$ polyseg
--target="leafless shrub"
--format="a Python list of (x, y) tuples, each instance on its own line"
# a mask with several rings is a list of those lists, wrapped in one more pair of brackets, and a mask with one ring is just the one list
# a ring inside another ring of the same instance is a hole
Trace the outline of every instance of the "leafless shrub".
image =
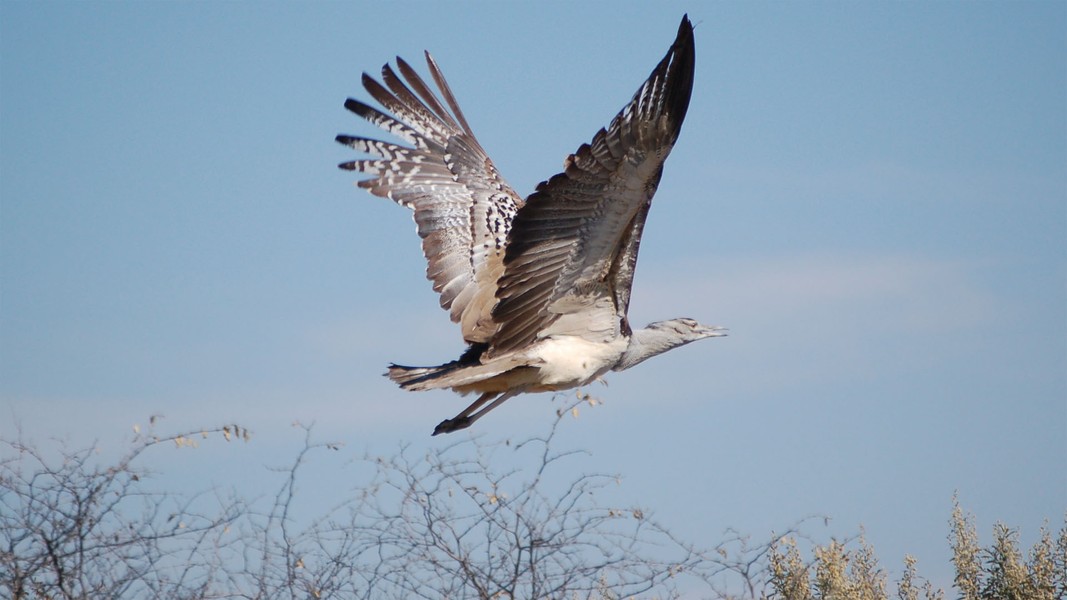
[(582, 452), (554, 450), (553, 441), (561, 421), (583, 402), (597, 403), (586, 395), (562, 411), (547, 435), (515, 444), (504, 442), (486, 443), (477, 438), (456, 442), (437, 451), (418, 453), (406, 447), (390, 457), (364, 456), (356, 462), (374, 473), (345, 502), (298, 533), (284, 527), (294, 499), (290, 494), (308, 450), (332, 446), (307, 443), (269, 513), (262, 516), (254, 536), (261, 548), (254, 582), (263, 586), (253, 597), (320, 598), (580, 598), (678, 597), (678, 582), (687, 577), (718, 598), (757, 598), (762, 588), (762, 560), (771, 544), (751, 545), (748, 538), (731, 533), (718, 547), (702, 550), (675, 537), (643, 508), (614, 506), (603, 501), (619, 478), (603, 474), (584, 474), (568, 480), (557, 473), (567, 461), (577, 460)]
[(96, 465), (94, 448), (62, 452), (58, 458), (49, 458), (32, 445), (18, 441), (0, 440), (0, 449), (11, 454), (0, 461), (0, 590), (12, 599), (165, 598), (206, 597), (220, 571), (213, 558), (226, 544), (222, 533), (242, 514), (239, 502), (153, 491), (146, 487), (147, 470), (140, 465), (146, 452), (161, 445), (193, 446), (198, 438), (219, 435), (229, 437), (246, 435), (244, 430), (233, 426), (161, 437), (138, 434), (128, 451), (108, 467)]
[(583, 598), (678, 597), (683, 578), (717, 598), (752, 599), (760, 596), (766, 584), (765, 558), (770, 547), (730, 531), (718, 546), (703, 549), (676, 538), (646, 508), (617, 506), (609, 501), (618, 477), (604, 474), (574, 474), (583, 452), (557, 450), (553, 443), (562, 421), (596, 399), (582, 395), (561, 410), (547, 434), (517, 444), (469, 439), (421, 454), (405, 446), (391, 456), (362, 456), (335, 475), (349, 480), (351, 491), (324, 515), (308, 519), (298, 484), (317, 451), (339, 450), (340, 445), (314, 442), (309, 427), (294, 462), (277, 470), (281, 481), (274, 493), (253, 501), (223, 499), (217, 491), (190, 496), (147, 489), (146, 451), (162, 445), (193, 446), (202, 437), (247, 438), (247, 431), (233, 426), (167, 436), (140, 433), (124, 456), (102, 467), (92, 449), (64, 453), (52, 461), (28, 443), (2, 441), (13, 455), (0, 461), (0, 589), (14, 599), (165, 598)]

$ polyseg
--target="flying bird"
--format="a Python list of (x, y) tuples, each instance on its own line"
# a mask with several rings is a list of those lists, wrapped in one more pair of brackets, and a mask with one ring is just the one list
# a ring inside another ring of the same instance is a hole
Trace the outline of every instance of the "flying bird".
[(586, 144), (564, 160), (564, 171), (539, 184), (525, 200), (508, 185), (478, 142), (436, 62), (428, 52), (424, 55), (437, 92), (405, 61), (397, 57), (398, 74), (389, 63), (382, 68), (380, 82), (364, 73), (361, 84), (384, 111), (349, 97), (346, 108), (404, 142), (396, 143), (342, 134), (335, 139), (367, 157), (339, 164), (340, 168), (368, 175), (358, 186), (413, 210), (433, 289), (440, 294), (440, 304), (460, 326), (468, 348), (458, 359), (436, 367), (389, 366), (387, 376), (406, 390), (450, 389), (462, 395), (477, 393), (477, 399), (457, 415), (438, 424), (432, 435), (462, 430), (510, 398), (523, 393), (564, 390), (588, 384), (610, 371), (623, 371), (651, 357), (696, 340), (725, 335), (724, 329), (683, 318), (656, 322), (635, 331), (626, 318), (642, 230), (667, 157), (677, 139), (692, 93), (695, 57), (693, 27), (685, 15), (672, 46), (626, 106)]

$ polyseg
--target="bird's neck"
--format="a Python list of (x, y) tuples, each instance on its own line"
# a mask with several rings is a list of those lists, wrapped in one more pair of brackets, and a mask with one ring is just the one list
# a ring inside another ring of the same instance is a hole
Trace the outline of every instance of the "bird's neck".
[(691, 339), (679, 338), (673, 331), (658, 329), (643, 328), (633, 332), (629, 339), (628, 347), (614, 367), (613, 371), (621, 371), (632, 367), (652, 357), (692, 341)]

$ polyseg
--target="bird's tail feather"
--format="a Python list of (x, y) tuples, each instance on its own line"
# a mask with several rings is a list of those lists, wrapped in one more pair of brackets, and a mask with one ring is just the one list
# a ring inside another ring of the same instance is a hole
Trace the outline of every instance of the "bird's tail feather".
[(386, 375), (404, 389), (414, 391), (434, 389), (451, 388), (462, 393), (473, 391), (489, 391), (485, 389), (458, 389), (485, 381), (527, 365), (520, 357), (509, 356), (493, 359), (483, 364), (477, 359), (464, 355), (461, 359), (433, 367), (414, 367), (391, 364)]
[(432, 367), (415, 367), (391, 364), (386, 375), (393, 381), (405, 389), (427, 389), (438, 387), (432, 384), (432, 380), (457, 368), (453, 362), (443, 365)]
[(414, 390), (421, 390), (451, 387), (449, 383), (435, 381), (443, 376), (465, 367), (480, 364), (480, 357), (487, 347), (483, 344), (472, 344), (459, 359), (434, 367), (415, 367), (391, 364), (386, 374), (390, 379), (405, 389)]

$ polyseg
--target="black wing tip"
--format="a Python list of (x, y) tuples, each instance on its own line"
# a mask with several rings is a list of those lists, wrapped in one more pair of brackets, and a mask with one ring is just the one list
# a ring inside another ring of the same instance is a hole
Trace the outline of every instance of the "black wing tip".
[(694, 28), (686, 13), (682, 18), (676, 38), (664, 61), (667, 72), (668, 89), (666, 101), (669, 113), (674, 116), (675, 137), (679, 133), (688, 109), (693, 88), (695, 67), (695, 51)]
[[(344, 134), (338, 134), (335, 138), (336, 142), (347, 147), (354, 147), (354, 143), (361, 138)], [(339, 164), (338, 168), (349, 171), (353, 171), (357, 170), (356, 161), (346, 161)]]
[[(680, 24), (676, 38), (668, 54), (668, 57), (672, 54), (686, 62), (691, 64), (695, 61), (694, 27), (687, 15), (684, 15)], [(692, 64), (687, 67), (692, 70)]]
[(691, 40), (694, 35), (695, 25), (686, 12), (683, 16), (679, 26), (678, 33), (676, 37), (678, 41)]
[(348, 110), (357, 114), (361, 114), (362, 110), (367, 107), (363, 102), (350, 97), (345, 100), (344, 107)]
[(395, 58), (398, 67), (402, 70), (414, 70), (407, 61), (400, 56), (398, 54)]

